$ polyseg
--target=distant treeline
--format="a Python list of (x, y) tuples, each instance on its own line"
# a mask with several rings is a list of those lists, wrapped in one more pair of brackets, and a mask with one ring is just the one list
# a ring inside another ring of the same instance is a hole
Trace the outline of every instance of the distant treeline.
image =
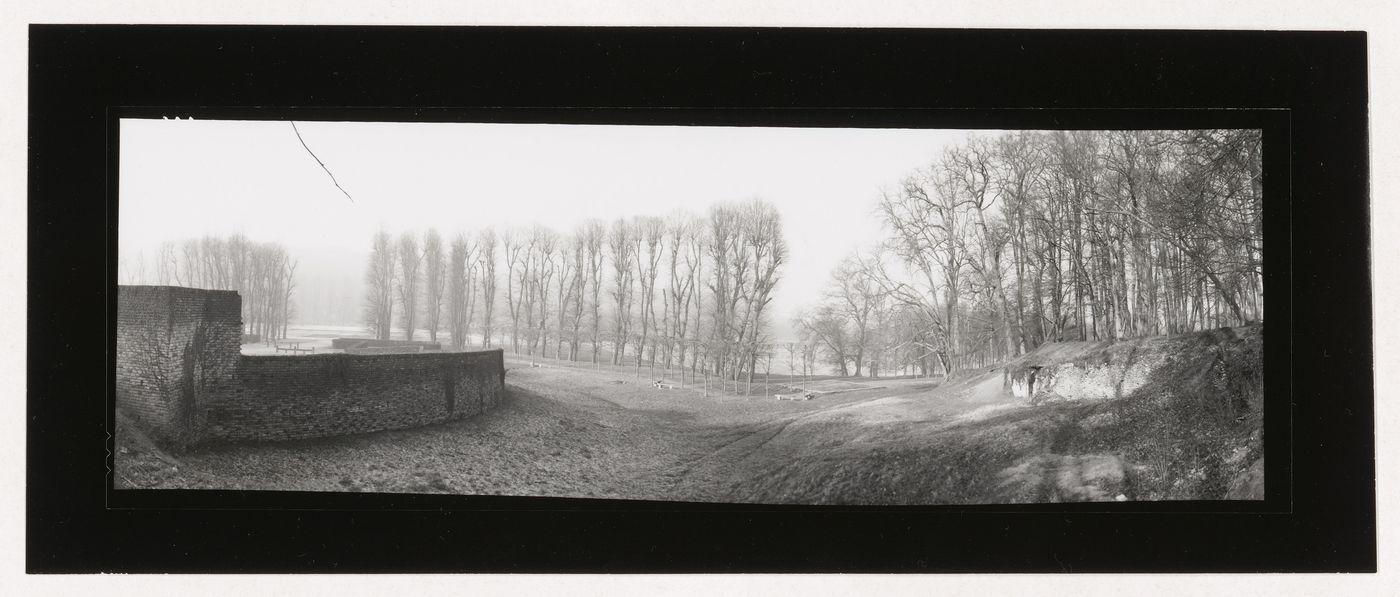
[[(705, 217), (679, 212), (666, 217), (642, 216), (612, 221), (588, 220), (567, 234), (539, 226), (496, 233), (493, 229), (458, 234), (447, 244), (437, 230), (394, 236), (383, 230), (374, 237), (366, 271), (365, 323), (379, 338), (387, 338), (396, 326), (408, 340), (422, 327), (433, 340), (446, 331), (454, 348), (464, 348), (472, 337), (480, 337), (483, 347), (508, 338), (511, 351), (562, 359), (636, 363), (711, 372), (735, 378), (752, 375), (769, 349), (767, 308), (788, 254), (779, 214), (769, 203), (758, 200), (712, 206)], [(497, 312), (498, 297), (504, 297), (504, 312)]]
[(285, 338), (293, 312), (293, 295), (297, 263), (280, 243), (254, 242), (237, 233), (224, 238), (209, 236), (161, 243), (154, 264), (148, 264), (143, 253), (136, 256), (134, 260), (122, 259), (120, 275), (123, 283), (170, 285), (198, 288), (238, 291), (242, 299), (242, 318), (246, 333), (259, 335), (264, 339)]
[(879, 200), (878, 213), (890, 235), (883, 245), (850, 257), (835, 270), (828, 295), (794, 322), (806, 345), (815, 345), (822, 358), (842, 373), (914, 368), (923, 373), (955, 370), (1017, 356), (1047, 341), (1116, 339), (1182, 332), (1262, 320), (1262, 170), (1259, 130), (1201, 130), (1197, 131), (1096, 131), (1007, 133), (995, 138), (977, 137), (949, 149), (927, 167), (912, 173)]
[[(499, 232), (489, 228), (444, 238), (437, 230), (374, 235), (365, 275), (364, 322), (381, 339), (397, 329), (410, 340), (417, 329), (446, 334), (454, 347), (506, 344), (515, 352), (571, 360), (644, 363), (739, 378), (766, 369), (770, 357), (807, 372), (821, 360), (835, 372), (854, 375), (931, 374), (982, 365), (1022, 354), (1048, 341), (1115, 339), (1177, 333), (1262, 320), (1262, 173), (1260, 132), (1251, 130), (1025, 132), (972, 137), (882, 192), (872, 211), (886, 226), (886, 242), (852, 255), (834, 269), (828, 292), (792, 321), (799, 341), (775, 345), (770, 333), (770, 302), (788, 255), (779, 212), (764, 200), (714, 205), (702, 216), (686, 212), (582, 223), (567, 233), (536, 226)], [(296, 263), (277, 243), (256, 243), (236, 235), (163, 243), (155, 262), (121, 260), (124, 281), (238, 290), (243, 296), (246, 331), (268, 338), (284, 337), (291, 317)]]

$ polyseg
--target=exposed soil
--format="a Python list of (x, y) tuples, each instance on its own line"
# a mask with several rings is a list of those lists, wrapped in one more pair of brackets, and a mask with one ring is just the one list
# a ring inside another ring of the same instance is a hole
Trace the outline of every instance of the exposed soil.
[[(497, 409), (467, 420), (412, 429), (316, 440), (207, 447), (170, 457), (119, 420), (114, 484), (119, 487), (254, 489), (482, 494), (700, 501), (896, 504), (1224, 498), (1234, 478), (1262, 457), (1258, 418), (1219, 423), (1202, 419), (1199, 392), (1147, 392), (1108, 402), (1025, 405), (1005, 393), (1000, 369), (964, 376), (937, 387), (929, 379), (854, 380), (883, 387), (849, 389), (801, 401), (656, 388), (649, 379), (615, 371), (563, 366), (532, 367), (528, 360), (509, 358), (506, 395)], [(1248, 496), (1236, 487), (1230, 497)]]
[(160, 487), (450, 493), (683, 500), (725, 500), (727, 482), (754, 452), (771, 443), (775, 453), (786, 453), (785, 442), (771, 442), (795, 420), (896, 395), (924, 391), (933, 383), (927, 380), (881, 381), (885, 388), (835, 393), (806, 401), (781, 401), (771, 398), (718, 395), (717, 385), (708, 398), (693, 389), (661, 389), (617, 372), (559, 367), (533, 367), (511, 358), (507, 395), (496, 409), (471, 419), (419, 428), (314, 440), (204, 447), (172, 457), (161, 452), (128, 423), (119, 422), (116, 487)]

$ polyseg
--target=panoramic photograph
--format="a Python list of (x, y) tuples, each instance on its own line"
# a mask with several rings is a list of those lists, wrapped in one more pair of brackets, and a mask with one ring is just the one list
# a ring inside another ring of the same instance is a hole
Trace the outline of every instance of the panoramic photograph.
[(113, 488), (419, 493), (765, 504), (927, 505), (1264, 499), (1262, 141), (1259, 130), (985, 130), (222, 120), (131, 118), (120, 120)]

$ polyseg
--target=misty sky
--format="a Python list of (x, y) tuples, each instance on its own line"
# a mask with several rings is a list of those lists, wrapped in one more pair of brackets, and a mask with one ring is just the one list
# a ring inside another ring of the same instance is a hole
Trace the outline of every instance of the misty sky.
[(773, 300), (775, 321), (784, 322), (798, 308), (816, 301), (837, 262), (851, 251), (878, 243), (883, 235), (873, 209), (882, 187), (893, 188), (904, 175), (933, 161), (945, 145), (966, 139), (967, 132), (934, 130), (494, 124), (297, 122), (303, 138), (355, 200), (346, 199), (301, 145), (288, 122), (136, 120), (121, 122), (119, 248), (128, 261), (140, 250), (151, 260), (160, 241), (240, 231), (253, 240), (283, 242), (307, 276), (360, 281), (372, 234), (382, 226), (395, 233), (437, 227), (445, 237), (491, 225), (499, 230), (538, 222), (567, 233), (582, 219), (661, 215), (683, 208), (702, 216), (712, 203), (760, 197), (779, 208), (792, 255)]

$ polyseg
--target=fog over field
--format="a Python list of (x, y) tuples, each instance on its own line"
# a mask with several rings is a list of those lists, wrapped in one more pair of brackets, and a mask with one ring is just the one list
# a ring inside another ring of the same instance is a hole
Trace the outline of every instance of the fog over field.
[(584, 220), (660, 216), (686, 210), (703, 217), (712, 204), (761, 198), (779, 211), (789, 254), (769, 307), (775, 340), (791, 340), (790, 320), (795, 311), (818, 300), (841, 258), (885, 239), (875, 209), (882, 189), (896, 189), (903, 176), (934, 161), (946, 146), (966, 140), (968, 132), (938, 130), (417, 123), (297, 122), (301, 137), (353, 200), (339, 191), (287, 122), (124, 119), (121, 124), (119, 259), (123, 283), (154, 276), (161, 242), (241, 233), (254, 242), (279, 242), (297, 262), (293, 322), (316, 324), (362, 324), (365, 269), (373, 234), (383, 228), (393, 234), (437, 228), (445, 239), (493, 226), (498, 232), (540, 224), (567, 234)]

